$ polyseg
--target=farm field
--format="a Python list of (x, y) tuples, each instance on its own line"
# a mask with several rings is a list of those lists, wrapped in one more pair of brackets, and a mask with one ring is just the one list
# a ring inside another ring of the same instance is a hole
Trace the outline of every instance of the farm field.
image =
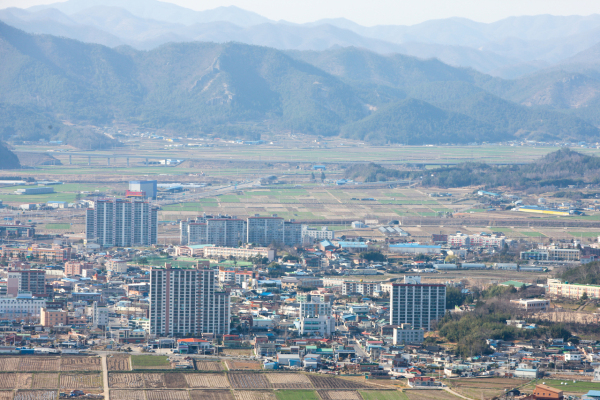
[(109, 373), (109, 387), (114, 388), (144, 388), (144, 380), (142, 374), (132, 373)]
[(310, 381), (307, 376), (302, 374), (282, 373), (273, 373), (271, 374), (266, 374), (266, 378), (271, 384), (274, 389), (312, 389), (313, 387)]
[(37, 390), (18, 390), (14, 397), (14, 400), (56, 400), (58, 396), (57, 395), (57, 391)]
[(4, 374), (0, 374), (0, 389), (27, 389), (31, 388), (32, 380), (32, 373), (6, 373)]
[(221, 353), (222, 355), (237, 356), (252, 356), (254, 352), (250, 349), (222, 349)]
[(185, 374), (185, 379), (190, 388), (229, 388), (230, 386), (226, 374)]
[(312, 375), (308, 375), (308, 377), (315, 388), (320, 389), (370, 389), (373, 387), (366, 384), (360, 382), (328, 376)]
[(402, 392), (396, 391), (359, 391), (359, 392), (364, 400), (402, 400), (406, 399)]
[(263, 374), (253, 374), (233, 373), (229, 373), (228, 376), (230, 383), (233, 388), (240, 389), (267, 389), (271, 387), (269, 382)]
[(195, 366), (196, 370), (201, 371), (214, 371), (216, 372), (223, 371), (223, 366), (221, 362), (195, 360)]
[(273, 392), (269, 391), (234, 391), (235, 400), (277, 400), (277, 398)]
[(61, 357), (61, 371), (102, 371), (101, 358), (97, 357)]
[(17, 371), (19, 370), (20, 358), (14, 357), (0, 357), (0, 371)]
[(110, 396), (111, 400), (145, 400), (145, 395), (144, 391), (138, 390), (110, 390)]
[(98, 389), (102, 388), (102, 379), (101, 375), (97, 374), (64, 374), (64, 373), (60, 375), (60, 389)]
[(60, 371), (61, 359), (58, 357), (21, 357), (19, 365), (19, 371), (25, 372), (54, 371)]
[(190, 400), (235, 400), (232, 392), (228, 390), (227, 391), (223, 390), (205, 391), (193, 390), (189, 392)]
[(410, 400), (460, 400), (461, 398), (454, 395), (444, 390), (418, 390), (406, 390), (402, 393)]
[(240, 361), (228, 360), (226, 361), (225, 361), (227, 366), (229, 370), (260, 370), (262, 369), (262, 365), (260, 363), (256, 362), (250, 362)]
[(111, 357), (107, 357), (107, 366), (109, 371), (130, 371), (129, 356), (125, 356), (117, 355), (119, 356), (112, 355)]
[(189, 400), (188, 391), (168, 390), (150, 390), (146, 392), (146, 399), (149, 400)]
[(59, 373), (38, 373), (33, 375), (32, 385), (31, 388), (34, 389), (57, 389), (59, 385)]
[(164, 374), (162, 373), (144, 373), (143, 375), (144, 383), (144, 387), (147, 388), (165, 388)]
[(321, 400), (315, 391), (303, 390), (279, 390), (275, 392), (277, 400)]
[(185, 388), (189, 387), (185, 376), (181, 373), (165, 373), (164, 376), (164, 381), (165, 387), (170, 388)]
[(355, 391), (335, 390), (337, 391), (319, 391), (318, 393), (322, 400), (363, 400), (359, 392)]
[(131, 358), (132, 369), (171, 369), (171, 366), (168, 360), (167, 356), (138, 355), (132, 355)]
[(12, 391), (0, 391), (0, 400), (13, 400), (14, 392)]
[(455, 379), (445, 380), (444, 382), (456, 392), (468, 397), (478, 398), (491, 398), (502, 394), (506, 391), (522, 385), (527, 382), (524, 380), (501, 378), (491, 378), (487, 379)]

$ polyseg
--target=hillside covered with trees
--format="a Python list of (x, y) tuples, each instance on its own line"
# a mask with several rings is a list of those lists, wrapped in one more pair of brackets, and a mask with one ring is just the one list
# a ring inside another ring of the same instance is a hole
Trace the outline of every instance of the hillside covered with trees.
[(423, 186), (447, 188), (474, 186), (483, 186), (487, 188), (504, 187), (518, 189), (546, 187), (547, 188), (563, 188), (573, 185), (577, 186), (600, 183), (600, 157), (586, 155), (564, 148), (547, 155), (529, 164), (502, 166), (468, 162), (452, 166), (427, 170), (427, 174), (420, 170), (399, 170), (387, 168), (373, 163), (367, 164), (355, 164), (346, 169), (345, 174), (346, 178), (369, 182), (405, 179), (419, 180)]
[(499, 96), (509, 93), (514, 84), (467, 69), (452, 67), (437, 61), (397, 55), (387, 57), (354, 48), (334, 49), (322, 52), (285, 52), (270, 48), (236, 43), (169, 43), (147, 51), (141, 51), (125, 46), (113, 48), (47, 35), (31, 35), (0, 22), (0, 139), (14, 141), (45, 139), (61, 140), (81, 148), (105, 148), (116, 144), (90, 131), (75, 135), (65, 126), (110, 126), (116, 122), (147, 128), (163, 129), (175, 135), (258, 139), (261, 132), (282, 129), (328, 137), (340, 135), (377, 144), (402, 143), (415, 145), (504, 141), (519, 138), (544, 138), (560, 140), (589, 140), (600, 135), (599, 129), (583, 119), (553, 110), (528, 107)]

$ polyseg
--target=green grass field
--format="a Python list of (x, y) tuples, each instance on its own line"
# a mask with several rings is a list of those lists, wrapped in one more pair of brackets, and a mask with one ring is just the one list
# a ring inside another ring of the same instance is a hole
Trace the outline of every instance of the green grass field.
[(571, 235), (575, 237), (594, 238), (600, 236), (600, 231), (596, 232), (567, 232)]
[(545, 235), (539, 232), (518, 232), (521, 234), (528, 237), (545, 237)]
[(47, 224), (43, 227), (46, 229), (62, 230), (66, 230), (71, 229), (71, 225), (67, 223), (62, 224), (58, 223), (54, 223), (56, 224)]
[(153, 367), (166, 367), (167, 370), (170, 365), (167, 356), (142, 355), (132, 355), (131, 358), (132, 368), (134, 369), (138, 368)]
[(315, 391), (307, 390), (278, 390), (274, 392), (278, 400), (321, 400)]
[(364, 400), (402, 400), (408, 398), (404, 394), (398, 391), (359, 391)]

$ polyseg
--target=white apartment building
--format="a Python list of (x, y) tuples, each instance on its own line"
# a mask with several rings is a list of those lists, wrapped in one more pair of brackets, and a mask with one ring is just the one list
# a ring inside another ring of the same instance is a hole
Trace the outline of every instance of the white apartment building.
[(409, 323), (416, 329), (421, 328), (427, 331), (433, 330), (433, 322), (443, 317), (445, 313), (446, 301), (446, 286), (441, 284), (433, 284), (407, 283), (399, 284), (393, 283), (390, 302), (390, 325), (399, 325)]
[(116, 199), (94, 200), (94, 207), (86, 210), (86, 243), (95, 243), (103, 247), (112, 247), (149, 246), (157, 243), (158, 208), (153, 206), (147, 201)]
[(514, 304), (520, 308), (528, 312), (536, 312), (545, 311), (549, 310), (550, 306), (550, 301), (543, 299), (520, 299), (516, 300), (510, 300), (510, 302)]
[(400, 326), (393, 329), (393, 344), (398, 345), (412, 343), (422, 343), (424, 339), (424, 329), (417, 329), (413, 328), (411, 324), (401, 324)]
[(231, 256), (244, 259), (257, 256), (266, 257), (270, 261), (274, 261), (276, 252), (272, 249), (260, 247), (243, 247), (239, 248), (229, 247), (206, 247), (204, 250), (204, 257), (211, 258), (227, 258)]
[(307, 225), (303, 225), (302, 228), (301, 235), (302, 239), (302, 243), (307, 244), (311, 243), (315, 241), (328, 240), (333, 240), (335, 236), (334, 231), (329, 230), (328, 227), (324, 226), (320, 229), (309, 228)]
[(313, 335), (330, 336), (335, 330), (335, 319), (331, 316), (324, 316), (313, 317), (309, 317), (301, 318), (297, 321), (295, 323), (300, 335)]
[(547, 293), (556, 297), (563, 297), (573, 299), (580, 299), (585, 292), (590, 299), (600, 299), (600, 285), (594, 285), (574, 284), (564, 283), (557, 279), (547, 279), (548, 288)]
[(0, 319), (5, 320), (17, 320), (34, 317), (39, 317), (41, 309), (46, 307), (46, 300), (35, 298), (30, 295), (20, 295), (16, 297), (4, 297), (0, 298)]
[(500, 247), (504, 246), (505, 241), (503, 236), (477, 234), (473, 235), (467, 235), (459, 232), (455, 235), (449, 235), (447, 241), (448, 245), (452, 247)]
[(312, 317), (321, 316), (331, 316), (332, 309), (330, 303), (316, 302), (300, 302), (299, 313), (300, 318)]
[(274, 215), (271, 217), (261, 217), (256, 215), (252, 217), (247, 218), (247, 237), (246, 242), (265, 247), (273, 243), (276, 244), (284, 244), (284, 219)]
[(351, 281), (347, 281), (343, 283), (342, 290), (342, 295), (348, 295), (352, 293), (359, 293), (363, 295), (369, 296), (376, 292), (378, 292), (382, 290), (380, 283), (376, 282), (365, 282)]
[(92, 318), (92, 323), (94, 327), (108, 327), (109, 323), (109, 312), (108, 307), (103, 306), (99, 306), (97, 301), (95, 300), (90, 308), (90, 314)]

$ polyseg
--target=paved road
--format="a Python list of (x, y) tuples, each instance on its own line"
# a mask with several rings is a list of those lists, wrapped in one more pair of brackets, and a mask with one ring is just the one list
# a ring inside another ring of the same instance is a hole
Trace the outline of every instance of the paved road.
[(101, 357), (103, 376), (103, 383), (104, 391), (103, 395), (105, 400), (110, 400), (109, 393), (108, 369), (107, 362), (107, 355), (102, 353)]

